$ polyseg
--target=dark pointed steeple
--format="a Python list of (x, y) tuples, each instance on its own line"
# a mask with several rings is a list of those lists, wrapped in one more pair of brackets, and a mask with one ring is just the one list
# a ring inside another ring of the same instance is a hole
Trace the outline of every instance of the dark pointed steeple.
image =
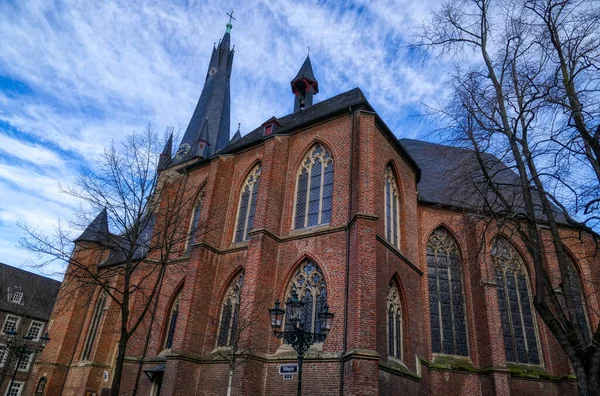
[(313, 102), (313, 95), (319, 93), (318, 82), (314, 76), (310, 58), (311, 57), (307, 56), (296, 77), (291, 82), (292, 91), (295, 96), (294, 109), (294, 113), (312, 106)]
[(171, 152), (172, 154), (172, 149), (173, 133), (171, 133), (162, 153), (160, 155), (157, 170), (160, 171), (168, 167), (172, 161)]
[[(208, 68), (203, 89), (198, 102), (173, 161), (174, 164), (199, 156), (207, 158), (226, 146), (229, 142), (230, 132), (230, 78), (234, 54), (234, 49), (230, 49), (230, 31), (232, 27), (231, 22), (227, 24), (226, 31), (218, 46), (214, 47)], [(203, 134), (207, 144), (202, 147), (200, 139)]]
[(105, 207), (97, 216), (88, 226), (84, 231), (75, 241), (76, 242), (84, 241), (97, 242), (101, 243), (107, 241), (109, 236), (107, 210)]

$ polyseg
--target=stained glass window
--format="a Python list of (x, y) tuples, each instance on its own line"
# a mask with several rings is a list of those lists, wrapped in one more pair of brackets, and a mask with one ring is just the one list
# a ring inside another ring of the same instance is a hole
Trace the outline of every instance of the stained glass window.
[(188, 254), (192, 245), (196, 242), (196, 238), (199, 233), (200, 225), (200, 219), (202, 206), (204, 195), (204, 191), (201, 191), (197, 202), (194, 208), (192, 218), (186, 251)]
[(331, 221), (332, 207), (333, 181), (333, 161), (330, 153), (322, 144), (318, 144), (313, 147), (305, 158), (299, 172), (294, 219), (294, 228), (299, 229), (323, 224), (327, 224)]
[(500, 311), (506, 358), (509, 362), (533, 364), (540, 364), (539, 351), (535, 325), (535, 320), (531, 303), (526, 271), (521, 257), (508, 240), (502, 237), (498, 237), (493, 241), (491, 253), (495, 270), (495, 277), (497, 289), (498, 303)]
[(428, 282), (432, 352), (452, 355), (467, 356), (468, 354), (463, 287), (462, 286), (462, 274), (460, 254), (454, 240), (445, 228), (441, 227), (433, 232), (428, 241), (427, 250)]
[(179, 313), (181, 298), (181, 293), (180, 291), (174, 300), (170, 311), (169, 317), (169, 321), (167, 325), (167, 331), (165, 339), (165, 343), (164, 348), (168, 349), (172, 347), (174, 337)]
[(588, 344), (590, 340), (590, 331), (584, 304), (585, 306), (585, 301), (579, 275), (574, 263), (571, 258), (567, 256), (568, 267), (567, 265), (568, 279), (563, 282), (563, 293), (570, 293), (574, 306), (574, 312), (569, 312), (569, 316), (576, 326), (578, 326), (579, 330)]
[(391, 167), (388, 166), (386, 170), (385, 183), (385, 230), (386, 240), (394, 246), (399, 247), (399, 218), (398, 214), (399, 204), (399, 197), (397, 185), (395, 177)]
[(219, 333), (218, 338), (218, 346), (236, 346), (238, 339), (239, 313), (240, 309), (241, 295), (243, 284), (244, 274), (242, 271), (232, 282), (225, 295), (224, 302), (222, 307)]
[(398, 290), (394, 282), (391, 282), (389, 286), (387, 301), (387, 321), (388, 343), (388, 355), (400, 359), (402, 358), (402, 317), (401, 304)]
[(88, 330), (87, 336), (82, 355), (82, 360), (90, 360), (91, 354), (97, 334), (100, 323), (103, 316), (107, 295), (103, 291), (98, 298), (96, 303), (91, 321)]
[[(322, 324), (318, 314), (322, 312), (327, 301), (327, 295), (325, 279), (317, 265), (310, 260), (306, 260), (297, 270), (292, 279), (285, 300), (287, 301), (292, 295), (295, 292), (300, 300), (305, 303), (303, 307), (302, 318), (305, 330), (316, 333), (320, 333)], [(291, 323), (287, 322), (285, 323), (286, 330), (291, 330)]]
[(252, 230), (259, 186), (261, 168), (258, 164), (250, 173), (245, 182), (241, 191), (237, 218), (234, 238), (234, 242), (240, 242), (248, 239), (248, 232)]

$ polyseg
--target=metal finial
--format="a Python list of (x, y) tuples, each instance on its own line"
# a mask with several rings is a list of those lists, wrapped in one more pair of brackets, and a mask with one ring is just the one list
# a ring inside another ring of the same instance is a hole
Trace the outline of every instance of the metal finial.
[(307, 46), (308, 54), (309, 57), (311, 49), (310, 47), (311, 46)]
[(241, 123), (238, 123), (238, 127), (237, 132), (240, 132)]
[(232, 27), (232, 20), (236, 20), (237, 19), (233, 17), (233, 12), (234, 14), (233, 8), (230, 13), (226, 13), (227, 16), (229, 16), (229, 21), (226, 25), (226, 32), (228, 33), (231, 31)]

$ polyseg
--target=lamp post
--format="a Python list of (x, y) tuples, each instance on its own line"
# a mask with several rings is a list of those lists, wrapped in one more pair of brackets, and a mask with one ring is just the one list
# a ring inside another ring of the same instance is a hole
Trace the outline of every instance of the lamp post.
[(314, 329), (318, 332), (305, 331), (303, 321), (301, 317), (305, 303), (299, 300), (296, 292), (293, 292), (291, 297), (286, 302), (288, 316), (286, 320), (290, 323), (290, 330), (278, 331), (281, 327), (286, 310), (280, 308), (280, 304), (279, 300), (275, 300), (275, 306), (269, 310), (271, 325), (274, 335), (278, 338), (283, 338), (297, 352), (298, 360), (298, 380), (297, 395), (301, 396), (302, 372), (302, 365), (305, 352), (316, 342), (323, 342), (327, 336), (330, 330), (334, 315), (333, 313), (329, 312), (327, 304), (323, 307), (323, 311), (318, 313), (318, 316), (321, 321), (321, 329)]
[(39, 345), (33, 346), (29, 343), (35, 338), (31, 336), (26, 335), (22, 337), (22, 342), (18, 342), (15, 337), (18, 335), (15, 330), (5, 332), (11, 340), (15, 340), (15, 342), (7, 344), (7, 352), (11, 354), (9, 356), (17, 356), (17, 362), (7, 390), (12, 388), (18, 369), (23, 358), (33, 353), (35, 354), (41, 352), (45, 347), (47, 343), (50, 339), (47, 332), (41, 337)]

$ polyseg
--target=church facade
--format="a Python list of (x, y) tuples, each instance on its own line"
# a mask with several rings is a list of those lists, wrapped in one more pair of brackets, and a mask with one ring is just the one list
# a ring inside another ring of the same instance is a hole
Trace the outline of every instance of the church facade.
[[(239, 131), (230, 139), (229, 105), (233, 52), (230, 48), (230, 24), (225, 35), (213, 52), (201, 97), (174, 157), (167, 146), (158, 166), (163, 177), (186, 177), (189, 190), (199, 198), (189, 214), (190, 230), (202, 222), (210, 231), (198, 237), (190, 232), (184, 256), (164, 278), (154, 314), (129, 342), (121, 390), (126, 395), (186, 395), (226, 395), (231, 374), (231, 395), (294, 395), (298, 376), (288, 379), (279, 373), (279, 366), (296, 362), (296, 352), (272, 333), (267, 310), (275, 300), (286, 301), (294, 294), (305, 303), (302, 313), (306, 330), (318, 332), (322, 323), (318, 314), (326, 304), (335, 315), (326, 341), (314, 344), (306, 354), (303, 369), (303, 390), (305, 395), (562, 395), (577, 392), (569, 361), (532, 306), (534, 274), (531, 260), (521, 244), (501, 232), (484, 231), (487, 221), (461, 206), (455, 181), (468, 166), (469, 150), (395, 137), (358, 88), (314, 104), (312, 99), (320, 90), (308, 56), (291, 84), (295, 111), (284, 117), (271, 119), (242, 137)], [(51, 342), (36, 363), (26, 393), (45, 377), (47, 395), (108, 395), (118, 340), (118, 317), (109, 300), (99, 292), (88, 303), (52, 313)], [(575, 237), (576, 233), (565, 227), (563, 231), (583, 297), (581, 322), (585, 326), (597, 326), (597, 318), (588, 314), (599, 307), (592, 283), (598, 262)], [(235, 338), (244, 349), (233, 372), (221, 353)], [(76, 243), (95, 243), (88, 233)], [(548, 253), (547, 264), (552, 269), (557, 265)], [(106, 225), (105, 212), (95, 222)]]

